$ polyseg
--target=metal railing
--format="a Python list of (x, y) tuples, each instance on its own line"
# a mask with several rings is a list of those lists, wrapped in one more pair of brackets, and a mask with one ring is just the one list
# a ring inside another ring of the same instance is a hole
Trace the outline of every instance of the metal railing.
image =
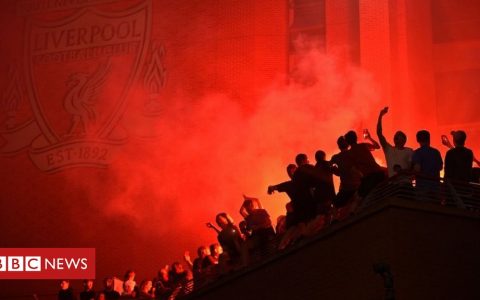
[(454, 207), (471, 211), (480, 211), (480, 184), (476, 183), (451, 180), (443, 178), (434, 178), (416, 175), (418, 176), (401, 176), (395, 177), (381, 183), (365, 197), (360, 209), (364, 209), (378, 203), (387, 198), (396, 198), (422, 202), (436, 204), (449, 207)]

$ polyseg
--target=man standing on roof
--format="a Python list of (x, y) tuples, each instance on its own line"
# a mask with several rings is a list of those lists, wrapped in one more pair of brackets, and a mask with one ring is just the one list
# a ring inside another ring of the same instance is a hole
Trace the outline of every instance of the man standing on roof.
[(410, 171), (412, 162), (413, 149), (404, 146), (407, 140), (405, 133), (401, 131), (397, 131), (394, 135), (393, 142), (394, 140), (394, 146), (388, 143), (388, 142), (383, 134), (382, 121), (384, 115), (388, 113), (388, 107), (384, 107), (380, 112), (378, 117), (377, 126), (377, 135), (379, 139), (380, 144), (384, 152), (387, 165), (388, 175), (390, 177), (394, 176), (396, 173), (394, 169), (394, 166), (398, 165), (402, 171)]
[(447, 151), (445, 158), (445, 178), (461, 181), (465, 181), (467, 182), (472, 180), (472, 175), (473, 153), (471, 150), (465, 147), (466, 133), (461, 130), (456, 131), (452, 131), (453, 142), (455, 147)]
[(365, 133), (365, 138), (371, 142), (369, 143), (357, 143), (357, 136), (355, 131), (350, 131), (345, 134), (345, 140), (351, 148), (347, 152), (353, 161), (353, 165), (362, 175), (361, 183), (358, 189), (358, 195), (363, 198), (378, 184), (385, 179), (385, 171), (381, 166), (377, 164), (371, 152), (372, 151), (380, 148), (379, 144), (374, 140), (371, 137), (367, 130)]

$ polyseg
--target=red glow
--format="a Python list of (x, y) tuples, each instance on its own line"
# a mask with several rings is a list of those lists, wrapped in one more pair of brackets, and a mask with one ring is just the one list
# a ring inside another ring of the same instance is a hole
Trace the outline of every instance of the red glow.
[[(28, 147), (0, 158), (4, 215), (0, 223), (4, 229), (1, 247), (97, 247), (98, 278), (109, 274), (120, 275), (128, 268), (135, 268), (140, 277), (150, 277), (162, 266), (180, 258), (184, 250), (215, 242), (215, 233), (204, 226), (220, 211), (228, 212), (238, 221), (242, 195), (257, 196), (274, 220), (285, 211), (286, 194), (266, 195), (267, 186), (287, 179), (285, 168), (299, 152), (307, 153), (312, 162), (315, 150), (323, 149), (329, 158), (337, 152), (335, 140), (350, 129), (369, 128), (374, 137), (377, 114), (382, 107), (389, 106), (391, 111), (385, 118), (385, 135), (390, 141), (394, 131), (401, 129), (407, 133), (409, 147), (416, 148), (415, 131), (426, 128), (432, 132), (432, 146), (441, 149), (440, 134), (447, 134), (453, 129), (465, 129), (469, 135), (466, 144), (480, 155), (478, 112), (475, 108), (479, 93), (478, 83), (480, 64), (478, 26), (465, 25), (467, 38), (455, 28), (455, 21), (480, 8), (478, 3), (463, 7), (441, 0), (433, 12), (427, 2), (395, 2), (396, 8), (388, 1), (361, 1), (358, 8), (346, 8), (348, 1), (327, 1), (326, 48), (312, 47), (317, 41), (307, 39), (297, 43), (299, 54), (294, 79), (287, 84), (288, 51), (287, 47), (288, 9), (284, 1), (262, 0), (217, 2), (186, 1), (158, 4), (153, 0), (152, 12), (151, 45), (160, 52), (146, 55), (139, 68), (139, 77), (128, 93), (125, 110), (120, 113), (116, 127), (125, 139), (106, 169), (80, 167), (49, 174), (36, 168), (29, 159)], [(0, 18), (0, 40), (9, 42), (0, 47), (0, 69), (5, 70), (16, 63), (19, 74), (24, 75), (25, 23), (27, 16), (17, 14), (17, 6), (4, 0)], [(39, 90), (45, 105), (53, 109), (47, 113), (62, 127), (69, 122), (61, 100), (65, 93), (63, 78), (75, 69), (93, 73), (96, 63), (82, 61), (68, 64), (61, 70), (39, 67), (37, 73), (43, 80)], [(121, 94), (133, 60), (117, 56), (112, 59), (117, 76), (107, 84), (102, 98), (108, 106)], [(33, 115), (29, 99), (16, 100), (16, 122), (21, 123)], [(34, 14), (35, 18), (45, 21), (66, 18), (75, 9)], [(120, 1), (116, 3), (96, 5), (99, 10), (125, 10), (138, 1)], [(7, 71), (0, 74), (0, 90), (9, 85)], [(0, 121), (6, 121), (8, 112), (1, 109)], [(359, 12), (358, 19), (349, 19), (353, 10)], [(383, 152), (376, 151), (378, 161), (383, 161)], [(2, 105), (13, 100), (0, 98)], [(344, 23), (334, 22), (337, 18), (345, 19)], [(442, 27), (444, 35), (437, 34)]]

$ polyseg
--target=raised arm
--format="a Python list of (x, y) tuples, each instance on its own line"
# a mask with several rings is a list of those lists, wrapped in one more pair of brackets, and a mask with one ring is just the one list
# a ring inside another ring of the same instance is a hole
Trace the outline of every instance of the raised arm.
[(217, 234), (220, 234), (221, 231), (211, 223), (209, 222), (205, 224), (207, 225), (206, 226), (209, 228), (214, 229), (212, 230), (216, 231)]
[(245, 218), (248, 216), (248, 211), (247, 213), (246, 209), (244, 205), (242, 205), (239, 212), (242, 217)]
[(379, 140), (382, 147), (385, 148), (388, 144), (383, 134), (383, 130), (382, 123), (383, 117), (387, 112), (388, 114), (388, 107), (384, 107), (380, 112), (378, 117), (377, 124), (377, 136)]
[(258, 198), (253, 198), (252, 201), (255, 201), (257, 205), (257, 206), (259, 209), (263, 209), (263, 207), (261, 203)]
[(267, 192), (269, 195), (273, 194), (274, 191), (278, 190), (278, 186), (276, 185), (270, 185), (269, 187), (268, 185)]
[(184, 254), (184, 260), (190, 269), (191, 270), (193, 270), (193, 263), (192, 263), (189, 251), (185, 251)]
[(286, 192), (287, 191), (289, 186), (291, 183), (291, 181), (287, 181), (274, 185), (272, 185), (268, 186), (267, 193), (270, 194), (274, 193), (274, 191), (282, 192)]
[(450, 149), (454, 148), (453, 147), (453, 146), (450, 142), (447, 136), (445, 135), (441, 135), (441, 140), (443, 145)]
[[(454, 148), (450, 141), (446, 135), (441, 135), (441, 140), (443, 145), (450, 149)], [(480, 162), (474, 155), (473, 160), (480, 168)]]
[(364, 134), (365, 139), (366, 139), (370, 142), (370, 146), (369, 147), (371, 151), (375, 149), (380, 149), (380, 146), (378, 142), (372, 138), (368, 130), (365, 129)]
[[(258, 198), (246, 196), (244, 193), (243, 196), (244, 200), (249, 200), (257, 204), (257, 207), (261, 209), (263, 208), (261, 203)], [(270, 190), (270, 187), (269, 188)]]

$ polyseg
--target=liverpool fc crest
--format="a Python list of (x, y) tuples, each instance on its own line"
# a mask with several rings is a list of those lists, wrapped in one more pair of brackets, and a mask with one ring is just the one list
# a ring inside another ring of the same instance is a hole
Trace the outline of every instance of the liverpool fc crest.
[(115, 150), (127, 138), (118, 124), (125, 109), (127, 97), (132, 85), (136, 82), (149, 45), (151, 18), (151, 1), (145, 1), (135, 7), (122, 12), (107, 12), (89, 8), (78, 11), (68, 17), (53, 21), (32, 21), (27, 26), (25, 44), (25, 65), (26, 83), (33, 112), (41, 134), (33, 143), (30, 153), (31, 160), (43, 171), (52, 171), (80, 165), (107, 166)]

